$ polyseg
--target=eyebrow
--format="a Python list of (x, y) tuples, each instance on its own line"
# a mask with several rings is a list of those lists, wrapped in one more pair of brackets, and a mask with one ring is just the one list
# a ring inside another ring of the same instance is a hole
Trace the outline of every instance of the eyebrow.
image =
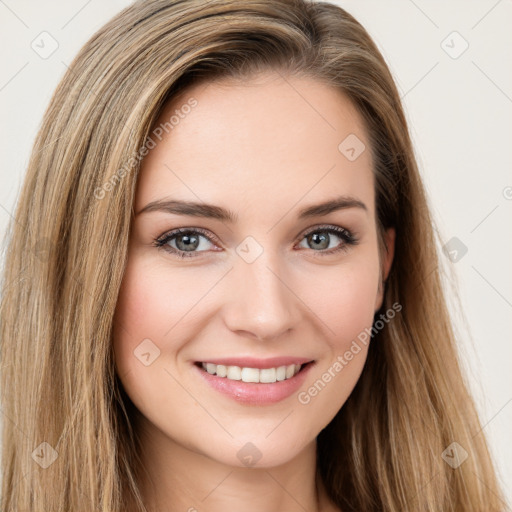
[[(222, 221), (235, 224), (238, 218), (237, 214), (230, 210), (222, 207), (210, 204), (186, 201), (181, 201), (169, 199), (163, 199), (150, 202), (135, 215), (137, 216), (143, 213), (161, 211), (172, 214), (216, 219)], [(358, 208), (368, 212), (367, 206), (361, 201), (354, 197), (343, 195), (315, 205), (311, 205), (304, 208), (299, 211), (298, 216), (300, 220), (318, 216), (324, 216), (336, 211), (351, 208)]]

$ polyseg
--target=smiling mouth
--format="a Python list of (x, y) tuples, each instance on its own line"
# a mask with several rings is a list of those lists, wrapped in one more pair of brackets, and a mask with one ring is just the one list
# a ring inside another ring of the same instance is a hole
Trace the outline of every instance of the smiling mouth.
[(240, 381), (248, 383), (272, 383), (279, 382), (291, 379), (314, 361), (303, 364), (293, 364), (270, 368), (263, 369), (246, 367), (219, 365), (212, 363), (196, 362), (195, 364), (204, 371), (212, 375), (229, 380)]

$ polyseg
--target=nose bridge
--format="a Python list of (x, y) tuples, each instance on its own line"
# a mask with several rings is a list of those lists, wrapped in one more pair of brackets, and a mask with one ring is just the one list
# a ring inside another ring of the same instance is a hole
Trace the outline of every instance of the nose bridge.
[[(275, 252), (265, 249), (252, 261), (243, 254), (235, 260), (234, 267), (231, 278), (236, 291), (226, 313), (226, 322), (229, 328), (234, 331), (245, 331), (260, 339), (273, 338), (283, 334), (298, 322), (299, 314), (297, 301), (292, 291), (288, 288), (283, 263), (278, 260)], [(249, 246), (250, 250), (254, 251), (254, 247)], [(239, 249), (243, 251), (243, 243)]]

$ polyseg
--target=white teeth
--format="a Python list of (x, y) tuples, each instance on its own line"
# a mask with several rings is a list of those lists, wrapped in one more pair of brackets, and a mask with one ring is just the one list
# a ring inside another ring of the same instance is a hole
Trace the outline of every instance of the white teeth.
[(285, 375), (286, 379), (291, 378), (293, 375), (295, 371), (295, 365), (290, 365), (286, 367), (286, 371)]
[(249, 382), (258, 383), (260, 378), (259, 373), (261, 372), (257, 369), (244, 367), (241, 371), (241, 380), (244, 382)]
[(261, 369), (260, 372), (259, 379), (261, 383), (271, 383), (276, 382), (276, 368), (271, 368), (267, 369)]
[(242, 379), (241, 372), (241, 368), (237, 366), (228, 366), (227, 369), (227, 373), (226, 377), (231, 380), (240, 380)]
[(217, 365), (216, 372), (216, 374), (220, 377), (226, 377), (227, 373), (227, 367), (223, 365)]
[(297, 374), (301, 368), (300, 364), (293, 364), (286, 366), (282, 366), (275, 368), (261, 369), (245, 367), (218, 365), (211, 363), (202, 363), (202, 366), (208, 373), (229, 379), (251, 383), (273, 383), (277, 381), (282, 381), (291, 378)]

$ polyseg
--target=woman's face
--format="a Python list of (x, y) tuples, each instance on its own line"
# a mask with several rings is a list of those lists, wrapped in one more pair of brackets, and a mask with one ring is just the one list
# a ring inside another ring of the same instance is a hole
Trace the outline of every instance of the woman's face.
[(379, 261), (371, 153), (360, 116), (345, 96), (312, 78), (283, 78), (271, 72), (243, 84), (225, 81), (198, 85), (185, 91), (165, 108), (151, 137), (157, 145), (145, 156), (137, 188), (127, 266), (116, 311), (114, 343), (117, 372), (126, 391), (144, 419), (140, 428), (164, 441), (230, 465), (274, 466), (288, 461), (309, 445), (342, 407), (360, 376), (368, 351), (361, 334), (372, 326), (373, 316), (383, 301), (379, 281), (392, 262), (393, 231), (387, 233), (390, 255)]

